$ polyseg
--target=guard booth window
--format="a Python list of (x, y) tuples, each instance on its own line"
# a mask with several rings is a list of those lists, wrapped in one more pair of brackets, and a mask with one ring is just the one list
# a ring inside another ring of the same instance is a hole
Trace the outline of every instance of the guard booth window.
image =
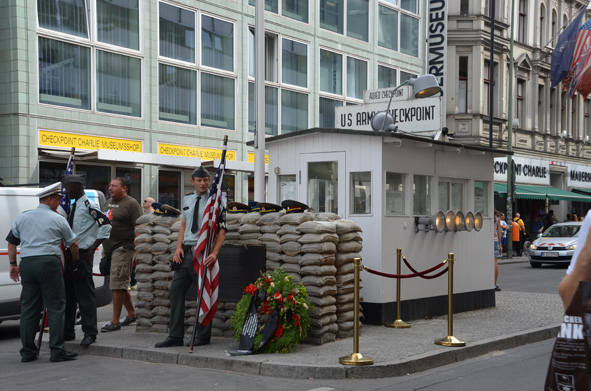
[(474, 181), (474, 212), (481, 212), (483, 216), (488, 216), (488, 195), (489, 183), (484, 181)]
[(317, 212), (327, 212), (338, 213), (338, 161), (329, 161), (327, 162), (308, 162), (308, 205)]
[(371, 214), (371, 172), (353, 172), (351, 175), (351, 192), (350, 190), (351, 198), (351, 214)]
[(399, 215), (404, 214), (405, 209), (404, 198), (404, 174), (387, 172), (386, 175), (386, 215)]
[(464, 200), (463, 191), (464, 187), (462, 182), (453, 181), (447, 180), (439, 181), (439, 209), (445, 211), (450, 210), (454, 211), (458, 211), (463, 210), (463, 198)]
[(431, 215), (431, 210), (430, 206), (431, 200), (430, 192), (431, 192), (429, 184), (430, 180), (430, 177), (422, 175), (413, 175), (413, 215)]

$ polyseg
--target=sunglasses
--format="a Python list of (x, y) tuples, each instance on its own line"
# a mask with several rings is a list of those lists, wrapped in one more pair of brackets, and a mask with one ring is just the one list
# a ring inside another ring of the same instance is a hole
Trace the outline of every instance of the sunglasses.
[(147, 200), (142, 201), (145, 203), (146, 202), (151, 202)]

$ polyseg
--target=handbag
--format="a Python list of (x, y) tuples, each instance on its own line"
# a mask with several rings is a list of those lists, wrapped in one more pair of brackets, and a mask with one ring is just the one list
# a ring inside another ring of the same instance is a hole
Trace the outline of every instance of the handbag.
[(591, 319), (591, 281), (580, 281), (574, 296), (564, 315), (560, 331), (554, 345), (549, 365), (544, 390), (549, 391), (575, 390), (580, 391), (589, 391), (590, 360), (589, 356), (590, 350), (589, 346)]
[(111, 261), (111, 253), (107, 254), (105, 254), (105, 256), (101, 258), (99, 265), (99, 270), (101, 275), (106, 277), (110, 275)]

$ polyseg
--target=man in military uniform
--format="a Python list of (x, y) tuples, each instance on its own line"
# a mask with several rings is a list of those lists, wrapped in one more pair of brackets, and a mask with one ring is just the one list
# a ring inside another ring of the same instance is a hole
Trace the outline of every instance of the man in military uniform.
[[(208, 189), (210, 182), (210, 175), (202, 166), (193, 171), (191, 181), (196, 191), (186, 195), (183, 200), (182, 216), (177, 246), (172, 262), (177, 265), (169, 291), (170, 305), (169, 335), (164, 341), (157, 343), (154, 347), (159, 348), (183, 345), (185, 308), (185, 295), (193, 281), (197, 281), (198, 276), (193, 267), (193, 257), (199, 234), (208, 196)], [(217, 260), (217, 256), (223, 244), (226, 233), (226, 226), (223, 214), (219, 221), (219, 231), (213, 249), (204, 261), (206, 267), (212, 266)], [(197, 335), (194, 342), (195, 347), (210, 344), (212, 322), (206, 327), (199, 324), (197, 330)], [(225, 210), (225, 204), (220, 207)]]
[[(37, 208), (20, 214), (15, 221), (6, 239), (8, 243), (8, 255), (10, 263), (10, 278), (17, 283), (20, 277), (22, 285), (22, 292), (20, 330), (22, 345), (20, 352), (23, 362), (31, 362), (38, 358), (34, 339), (38, 329), (43, 302), (47, 308), (50, 332), (49, 345), (51, 352), (50, 360), (54, 362), (77, 359), (78, 353), (66, 352), (63, 337), (65, 304), (64, 282), (60, 257), (62, 253), (61, 247), (62, 239), (69, 248), (73, 260), (79, 262), (79, 253), (75, 235), (64, 217), (55, 212), (60, 203), (61, 191), (61, 183), (58, 182), (41, 190), (37, 195), (40, 200)], [(21, 256), (20, 267), (17, 263), (17, 247), (21, 244)]]
[(75, 340), (75, 324), (77, 303), (80, 309), (82, 329), (84, 336), (80, 345), (86, 347), (95, 342), (98, 333), (97, 326), (97, 311), (94, 282), (92, 274), (94, 255), (97, 248), (104, 240), (109, 238), (112, 226), (108, 218), (100, 209), (98, 205), (88, 199), (84, 191), (84, 179), (77, 175), (68, 175), (62, 181), (68, 196), (76, 201), (72, 204), (68, 220), (69, 224), (76, 236), (79, 247), (80, 261), (76, 262), (72, 260), (71, 253), (66, 254), (65, 282), (66, 294), (66, 302), (64, 334), (64, 341)]

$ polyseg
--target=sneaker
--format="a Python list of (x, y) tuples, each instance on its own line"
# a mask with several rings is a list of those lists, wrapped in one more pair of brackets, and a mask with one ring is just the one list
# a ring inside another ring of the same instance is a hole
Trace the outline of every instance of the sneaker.
[(101, 331), (103, 332), (107, 332), (119, 330), (121, 329), (121, 324), (115, 324), (112, 322), (108, 322), (101, 327)]
[(495, 291), (498, 292), (503, 290), (497, 285), (496, 284)]
[(130, 289), (134, 291), (137, 291), (138, 287), (137, 288), (137, 284), (135, 284), (131, 286)]
[(135, 316), (133, 317), (126, 316), (122, 321), (121, 319), (120, 326), (127, 326), (135, 322), (136, 322), (137, 318)]

